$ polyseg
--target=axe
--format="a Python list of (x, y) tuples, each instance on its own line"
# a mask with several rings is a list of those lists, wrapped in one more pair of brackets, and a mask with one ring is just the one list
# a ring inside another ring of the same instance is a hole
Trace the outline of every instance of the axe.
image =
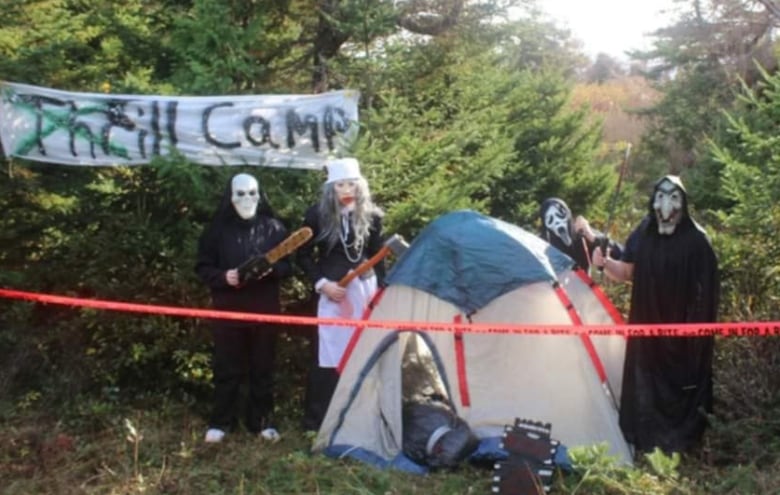
[(359, 265), (353, 270), (348, 273), (338, 281), (338, 285), (343, 288), (347, 286), (353, 279), (365, 273), (378, 263), (389, 254), (392, 253), (397, 257), (401, 256), (409, 247), (408, 243), (399, 234), (394, 234), (384, 242), (383, 246), (379, 249), (377, 253), (370, 258)]

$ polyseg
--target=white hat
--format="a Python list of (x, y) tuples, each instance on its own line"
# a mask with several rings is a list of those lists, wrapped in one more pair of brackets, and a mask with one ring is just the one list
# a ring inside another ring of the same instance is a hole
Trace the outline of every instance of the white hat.
[(328, 174), (326, 183), (330, 183), (343, 180), (357, 179), (362, 177), (360, 172), (359, 163), (355, 158), (341, 158), (327, 161), (326, 166)]

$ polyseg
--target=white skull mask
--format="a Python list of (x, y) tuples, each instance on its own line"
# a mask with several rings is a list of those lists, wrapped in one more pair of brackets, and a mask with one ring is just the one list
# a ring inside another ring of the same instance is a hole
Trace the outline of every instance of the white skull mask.
[(257, 180), (249, 174), (242, 173), (234, 176), (231, 182), (231, 191), (232, 189), (231, 201), (238, 215), (243, 219), (251, 219), (255, 214), (258, 206), (259, 198), (259, 189)]
[(569, 246), (572, 244), (572, 238), (569, 229), (571, 218), (570, 211), (561, 204), (556, 202), (551, 204), (544, 212), (544, 223), (547, 230), (560, 238), (564, 245)]
[(668, 180), (663, 180), (658, 185), (655, 190), (653, 201), (653, 207), (657, 221), (659, 234), (664, 235), (669, 235), (673, 234), (682, 217), (684, 202), (684, 192), (675, 184)]

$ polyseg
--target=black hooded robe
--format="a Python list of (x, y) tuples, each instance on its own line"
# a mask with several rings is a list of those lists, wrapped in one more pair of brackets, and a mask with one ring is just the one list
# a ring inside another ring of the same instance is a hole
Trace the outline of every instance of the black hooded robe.
[[(630, 337), (627, 342), (620, 410), (620, 425), (627, 440), (639, 451), (650, 451), (656, 446), (667, 452), (688, 450), (699, 442), (707, 424), (706, 412), (712, 412), (712, 369), (714, 337)], [(629, 322), (633, 324), (712, 322), (716, 321), (719, 298), (719, 280), (717, 260), (708, 238), (698, 225), (688, 216), (686, 207), (681, 220), (671, 235), (659, 235), (654, 214), (649, 215), (629, 237), (622, 261), (634, 263), (633, 282)]]

